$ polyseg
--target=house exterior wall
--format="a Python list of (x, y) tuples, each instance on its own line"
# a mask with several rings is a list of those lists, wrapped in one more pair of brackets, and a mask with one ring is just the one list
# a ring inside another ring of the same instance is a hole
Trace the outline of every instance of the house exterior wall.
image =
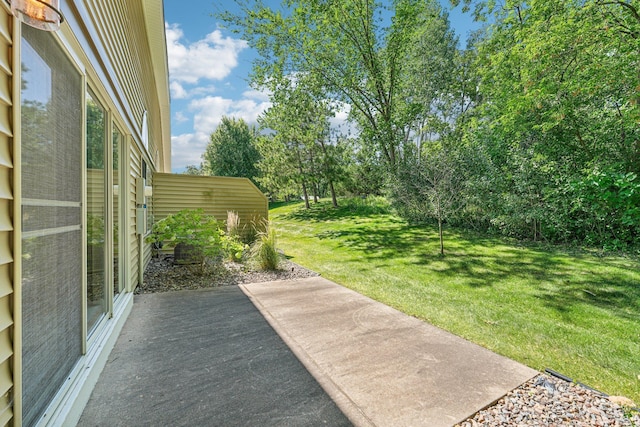
[(13, 22), (7, 6), (3, 4), (0, 8), (0, 425), (5, 425), (13, 419), (13, 408), (11, 402), (11, 397), (14, 390), (14, 378), (12, 374), (16, 362), (13, 345), (17, 331), (14, 325), (14, 307), (13, 303), (15, 298), (13, 277), (15, 265), (13, 255), (13, 229), (14, 187), (12, 178), (14, 173), (13, 146), (13, 113), (12, 104), (13, 82), (12, 76), (13, 64), (12, 48), (13, 38)]
[[(123, 252), (122, 291), (112, 290), (110, 282), (115, 280), (113, 268), (105, 268), (106, 292), (111, 292), (104, 314), (90, 331), (85, 325), (81, 337), (68, 337), (82, 340), (82, 353), (65, 382), (33, 425), (73, 425), (79, 416), (133, 303), (132, 292), (139, 283), (142, 271), (151, 254), (138, 225), (138, 208), (154, 203), (150, 197), (141, 206), (135, 196), (145, 168), (148, 176), (146, 185), (150, 185), (153, 172), (170, 171), (170, 142), (168, 76), (162, 0), (62, 0), (60, 7), (66, 19), (60, 30), (49, 35), (68, 57), (81, 75), (82, 87), (76, 89), (93, 94), (105, 112), (105, 140), (108, 145), (114, 129), (122, 133), (119, 167), (122, 173), (109, 171), (114, 161), (107, 148), (105, 152), (105, 172), (86, 169), (82, 175), (83, 207), (82, 230), (86, 230), (87, 214), (97, 214), (92, 198), (104, 200), (107, 218), (104, 240), (107, 248), (119, 247)], [(22, 219), (24, 202), (21, 174), (21, 71), (22, 24), (11, 15), (9, 1), (0, 1), (0, 425), (26, 425), (23, 397), (23, 333), (24, 311), (22, 293)], [(113, 220), (112, 209), (122, 206), (123, 215)], [(86, 267), (83, 267), (83, 297), (87, 294)], [(82, 240), (84, 266), (88, 242), (85, 235)], [(71, 141), (86, 150), (86, 140)], [(85, 132), (84, 114), (76, 119)], [(87, 317), (87, 305), (82, 308), (83, 320)], [(112, 257), (104, 255), (106, 263), (112, 262)]]
[(194, 176), (190, 175), (175, 175), (157, 172), (154, 176), (154, 217), (156, 221), (184, 209), (195, 209), (202, 208), (207, 214), (215, 216), (218, 221), (226, 221), (228, 211), (234, 211), (238, 213), (241, 226), (253, 223), (257, 224), (264, 219), (268, 219), (268, 199), (248, 178)]

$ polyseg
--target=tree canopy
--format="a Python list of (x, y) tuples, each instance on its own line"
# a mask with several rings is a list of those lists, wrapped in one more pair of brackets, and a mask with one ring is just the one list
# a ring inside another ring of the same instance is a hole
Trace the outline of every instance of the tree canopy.
[[(400, 211), (410, 218), (479, 229), (516, 237), (557, 242), (577, 242), (614, 249), (636, 246), (640, 231), (640, 5), (634, 0), (450, 0), (486, 23), (483, 29), (471, 35), (464, 50), (451, 28), (445, 11), (436, 0), (397, 0), (381, 2), (370, 0), (285, 0), (275, 9), (257, 0), (238, 1), (241, 12), (221, 14), (223, 19), (258, 51), (251, 78), (253, 86), (270, 91), (274, 106), (261, 121), (272, 131), (259, 139), (263, 185), (296, 192), (316, 191), (328, 182), (339, 182), (338, 191), (386, 193)], [(326, 125), (339, 107), (349, 110), (349, 121), (356, 131), (347, 144), (337, 145)]]
[[(257, 137), (257, 132), (255, 128), (250, 126), (242, 119), (223, 117), (215, 131), (211, 134), (209, 143), (203, 156), (202, 173), (206, 175), (237, 177), (246, 177), (255, 182), (259, 174), (257, 164), (260, 159), (260, 155), (254, 143)], [(190, 168), (190, 174), (198, 171), (194, 168)]]

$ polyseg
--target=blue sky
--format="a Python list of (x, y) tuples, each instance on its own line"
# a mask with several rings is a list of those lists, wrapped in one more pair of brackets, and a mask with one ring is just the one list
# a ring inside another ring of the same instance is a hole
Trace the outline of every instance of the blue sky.
[[(223, 7), (233, 7), (233, 1), (189, 0), (164, 0), (170, 80), (171, 101), (172, 172), (182, 172), (187, 165), (199, 165), (210, 135), (215, 129), (224, 115), (242, 118), (249, 123), (255, 123), (260, 113), (270, 106), (267, 96), (250, 88), (247, 80), (254, 54), (245, 42), (229, 32), (221, 29), (213, 14)], [(479, 27), (470, 16), (453, 9), (450, 13), (451, 24), (463, 43), (469, 31)], [(439, 0), (447, 8), (449, 0)]]

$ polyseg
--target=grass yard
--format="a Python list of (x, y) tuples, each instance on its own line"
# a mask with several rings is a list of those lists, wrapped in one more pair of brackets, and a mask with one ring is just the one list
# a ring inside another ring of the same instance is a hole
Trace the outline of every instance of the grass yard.
[(440, 258), (437, 229), (426, 226), (411, 226), (395, 215), (380, 201), (343, 201), (343, 206), (337, 209), (322, 201), (307, 212), (302, 203), (282, 204), (270, 209), (271, 220), (278, 232), (279, 246), (293, 261), (318, 272), (329, 279), (538, 370), (553, 369), (609, 394), (627, 396), (640, 405), (640, 260), (621, 257), (601, 257), (582, 252), (514, 243), (505, 240), (445, 229), (445, 256)]

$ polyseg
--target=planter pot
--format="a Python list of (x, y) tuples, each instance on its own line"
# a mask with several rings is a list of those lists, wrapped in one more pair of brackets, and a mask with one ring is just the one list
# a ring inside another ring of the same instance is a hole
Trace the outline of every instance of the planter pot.
[(186, 265), (191, 264), (197, 264), (201, 263), (202, 259), (202, 253), (200, 249), (192, 245), (185, 243), (178, 243), (174, 249), (174, 264)]

